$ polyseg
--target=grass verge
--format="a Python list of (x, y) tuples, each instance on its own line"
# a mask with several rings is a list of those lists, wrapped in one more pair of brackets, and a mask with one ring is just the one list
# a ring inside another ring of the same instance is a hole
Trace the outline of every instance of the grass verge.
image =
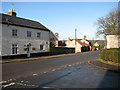
[(120, 66), (120, 63), (115, 63), (110, 61), (106, 61), (100, 58), (96, 60), (99, 61), (103, 63), (115, 66)]

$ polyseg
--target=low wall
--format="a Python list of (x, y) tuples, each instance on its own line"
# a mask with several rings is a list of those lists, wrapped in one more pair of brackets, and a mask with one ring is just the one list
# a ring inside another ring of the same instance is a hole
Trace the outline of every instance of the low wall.
[[(0, 57), (0, 59), (4, 59), (2, 60), (7, 59), (16, 59), (20, 58), (18, 59), (27, 58), (27, 54), (17, 54), (19, 55), (14, 55), (4, 56)], [(39, 53), (31, 53), (31, 57), (38, 57), (45, 56), (49, 56), (49, 52), (41, 52)]]
[[(51, 55), (64, 54), (71, 53), (75, 53), (75, 48), (59, 47), (51, 47), (50, 52), (46, 52), (36, 53), (31, 53), (31, 57), (36, 57), (47, 56)], [(27, 54), (22, 54), (18, 55), (14, 55), (4, 56), (0, 57), (0, 61), (2, 58), (3, 60), (6, 59), (12, 59), (21, 58), (21, 59), (23, 58), (27, 58)]]
[(50, 50), (50, 55), (63, 54), (71, 53), (75, 53), (75, 48), (62, 47), (52, 47)]

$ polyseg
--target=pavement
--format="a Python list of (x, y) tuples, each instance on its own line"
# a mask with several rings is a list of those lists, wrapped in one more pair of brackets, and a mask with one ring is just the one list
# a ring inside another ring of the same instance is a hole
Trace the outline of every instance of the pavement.
[(71, 56), (81, 54), (90, 53), (88, 52), (84, 52), (82, 53), (76, 53), (62, 54), (57, 55), (47, 56), (36, 57), (24, 58), (20, 58), (10, 59), (6, 59), (0, 60), (0, 63), (4, 64), (7, 63), (22, 62), (35, 60), (40, 60), (53, 58), (57, 58), (67, 56)]
[(120, 66), (110, 65), (112, 64), (107, 64), (97, 60), (93, 60), (95, 61), (88, 61), (88, 64), (92, 66), (97, 68), (106, 70), (120, 73)]
[(38, 60), (46, 59), (51, 58), (55, 58), (65, 56), (71, 56), (76, 54), (74, 53), (70, 53), (72, 54), (64, 54), (56, 55), (48, 56), (34, 57), (26, 58), (22, 58), (16, 59), (18, 58), (14, 59), (4, 59), (0, 61), (0, 63), (5, 64), (3, 63), (8, 63), (21, 62), (27, 61)]
[(53, 58), (57, 58), (66, 56), (70, 56), (82, 54), (86, 54), (90, 52), (95, 52), (93, 51), (87, 51), (89, 52), (76, 53), (62, 54), (56, 55), (46, 56), (36, 57), (24, 58), (20, 58), (10, 59), (6, 59), (0, 60), (0, 63), (4, 64), (7, 63), (22, 62), (28, 61), (39, 60), (48, 59)]

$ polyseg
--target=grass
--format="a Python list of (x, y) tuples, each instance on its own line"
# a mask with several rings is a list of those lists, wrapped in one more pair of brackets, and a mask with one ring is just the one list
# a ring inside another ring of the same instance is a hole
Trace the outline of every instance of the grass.
[(96, 60), (99, 61), (103, 63), (115, 66), (120, 66), (120, 63), (115, 63), (110, 61), (106, 61), (100, 58)]

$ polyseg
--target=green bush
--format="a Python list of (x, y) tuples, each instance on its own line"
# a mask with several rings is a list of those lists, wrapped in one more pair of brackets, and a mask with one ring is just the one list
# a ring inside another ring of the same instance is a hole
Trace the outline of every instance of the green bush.
[(98, 46), (93, 46), (96, 48), (101, 48)]
[(101, 50), (100, 54), (101, 52), (101, 59), (108, 61), (111, 61), (115, 63), (120, 63), (120, 48), (114, 48), (110, 49), (105, 49)]

